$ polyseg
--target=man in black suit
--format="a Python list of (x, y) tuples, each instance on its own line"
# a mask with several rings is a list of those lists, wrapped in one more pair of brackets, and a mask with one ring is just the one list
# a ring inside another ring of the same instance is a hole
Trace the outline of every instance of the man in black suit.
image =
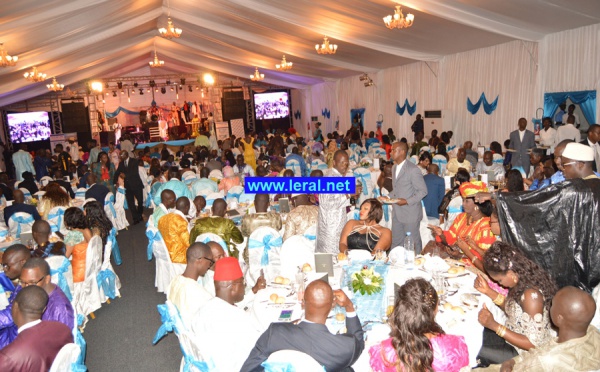
[(104, 205), (106, 196), (110, 191), (105, 185), (96, 183), (97, 179), (96, 174), (90, 173), (87, 177), (86, 181), (88, 185), (90, 185), (85, 194), (85, 199), (92, 198), (98, 201), (100, 205)]
[(526, 129), (527, 125), (527, 120), (524, 118), (520, 118), (518, 122), (518, 129), (510, 133), (510, 143), (508, 148), (514, 151), (511, 158), (512, 168), (521, 167), (527, 175), (530, 171), (530, 157), (528, 153), (529, 150), (536, 147), (535, 140), (535, 136), (533, 132)]
[(594, 172), (598, 172), (598, 169), (600, 169), (600, 124), (593, 124), (589, 126), (587, 134), (587, 138), (580, 142), (580, 143), (591, 147), (594, 151), (594, 157), (595, 161), (592, 164), (592, 168)]
[[(126, 189), (126, 198), (130, 212), (131, 210), (134, 225), (142, 221), (143, 205), (143, 188), (144, 186), (140, 177), (139, 172), (138, 160), (129, 157), (128, 151), (121, 151), (120, 155), (121, 161), (114, 175), (113, 183), (117, 184), (118, 178), (121, 173), (125, 175), (124, 185)], [(135, 200), (137, 200), (137, 208), (135, 207)]]
[(60, 169), (56, 169), (54, 172), (54, 181), (51, 181), (58, 184), (64, 188), (71, 198), (75, 198), (75, 194), (71, 186), (71, 184), (63, 179), (63, 173)]
[[(327, 282), (317, 280), (307, 286), (304, 297), (305, 307), (305, 319), (296, 325), (288, 323), (272, 323), (266, 331), (261, 335), (242, 368), (241, 372), (263, 371), (261, 364), (274, 352), (282, 350), (296, 350), (307, 354), (312, 357), (328, 371), (352, 371), (350, 366), (358, 359), (364, 348), (363, 330), (352, 303), (342, 290), (333, 291)], [(325, 322), (334, 302), (335, 303), (346, 308), (346, 334), (333, 335), (326, 327)]]
[(13, 192), (14, 200), (12, 205), (5, 208), (4, 211), (4, 220), (8, 222), (10, 217), (17, 212), (24, 212), (29, 214), (33, 217), (35, 221), (40, 220), (41, 218), (35, 206), (26, 204), (24, 202), (24, 193), (18, 189)]

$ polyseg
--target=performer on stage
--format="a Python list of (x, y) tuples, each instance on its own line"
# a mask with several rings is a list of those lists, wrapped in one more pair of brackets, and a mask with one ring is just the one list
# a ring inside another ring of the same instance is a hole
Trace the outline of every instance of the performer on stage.
[(120, 142), (122, 126), (119, 122), (118, 124), (118, 120), (119, 119), (115, 118), (115, 124), (114, 122), (113, 127), (115, 134), (115, 143), (119, 143)]

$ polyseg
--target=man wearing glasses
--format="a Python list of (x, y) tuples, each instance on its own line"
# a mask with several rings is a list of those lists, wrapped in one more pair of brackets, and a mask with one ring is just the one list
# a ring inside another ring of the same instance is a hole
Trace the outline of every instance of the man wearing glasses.
[(568, 143), (565, 148), (561, 157), (562, 167), (564, 168), (563, 172), (566, 179), (582, 178), (585, 179), (598, 179), (598, 176), (593, 172), (594, 156), (594, 151), (591, 147), (578, 143)]
[(203, 243), (197, 242), (188, 247), (186, 254), (186, 268), (182, 275), (175, 277), (170, 284), (169, 291), (166, 298), (177, 307), (184, 323), (190, 328), (193, 315), (213, 297), (198, 281), (198, 277), (203, 277), (206, 273), (214, 264), (213, 255), (209, 246)]

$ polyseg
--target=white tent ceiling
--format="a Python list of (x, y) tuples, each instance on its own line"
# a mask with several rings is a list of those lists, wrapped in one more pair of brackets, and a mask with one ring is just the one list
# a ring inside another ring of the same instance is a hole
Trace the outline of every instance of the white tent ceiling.
[[(50, 77), (57, 76), (59, 82), (67, 85), (89, 79), (119, 76), (141, 69), (151, 60), (155, 44), (160, 58), (165, 61), (166, 71), (151, 71), (158, 74), (215, 72), (228, 78), (237, 76), (247, 79), (257, 65), (266, 76), (265, 83), (297, 88), (303, 88), (320, 82), (420, 61), (436, 61), (448, 55), (507, 42), (516, 39), (538, 41), (548, 34), (592, 24), (600, 23), (600, 0), (421, 0), (399, 1), (405, 14), (411, 11), (415, 16), (414, 25), (409, 29), (389, 30), (383, 25), (382, 17), (393, 12), (394, 2), (387, 0), (173, 0), (169, 3), (161, 0), (23, 0), (19, 1), (2, 1), (0, 16), (0, 38), (10, 55), (19, 55), (18, 66), (0, 69), (0, 107), (46, 93), (46, 82), (33, 84), (23, 79), (23, 73), (35, 66)], [(169, 40), (159, 37), (157, 29), (166, 25), (169, 10), (175, 26), (184, 29), (181, 38)], [(314, 45), (321, 42), (325, 34), (339, 46), (337, 54), (323, 56), (315, 52)], [(295, 66), (290, 72), (277, 72), (273, 66), (280, 61), (284, 53)]]

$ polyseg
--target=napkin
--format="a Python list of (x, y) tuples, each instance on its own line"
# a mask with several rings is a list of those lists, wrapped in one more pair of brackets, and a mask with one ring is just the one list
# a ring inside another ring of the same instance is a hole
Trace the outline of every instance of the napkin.
[(431, 256), (428, 254), (424, 256), (425, 258), (424, 269), (429, 272), (436, 271), (447, 271), (450, 267), (445, 261), (445, 260), (437, 256)]

